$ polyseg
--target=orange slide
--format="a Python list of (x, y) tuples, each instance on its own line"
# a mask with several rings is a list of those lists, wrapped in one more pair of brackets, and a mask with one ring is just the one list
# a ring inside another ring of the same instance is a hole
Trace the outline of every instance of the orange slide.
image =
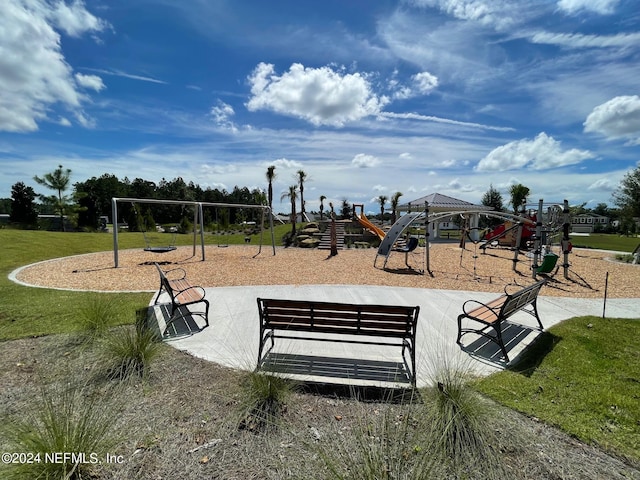
[(358, 222), (365, 228), (373, 233), (378, 236), (381, 241), (387, 234), (380, 228), (372, 223), (366, 216), (363, 211), (362, 213), (356, 215)]

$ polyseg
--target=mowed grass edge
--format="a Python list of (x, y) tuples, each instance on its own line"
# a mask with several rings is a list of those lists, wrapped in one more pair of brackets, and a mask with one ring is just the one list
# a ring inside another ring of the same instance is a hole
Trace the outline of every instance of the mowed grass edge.
[(584, 442), (594, 444), (606, 451), (625, 458), (637, 467), (640, 463), (640, 319), (621, 319), (587, 316), (572, 318), (550, 328), (515, 367), (479, 380), (474, 385), (478, 390), (504, 405), (558, 427)]

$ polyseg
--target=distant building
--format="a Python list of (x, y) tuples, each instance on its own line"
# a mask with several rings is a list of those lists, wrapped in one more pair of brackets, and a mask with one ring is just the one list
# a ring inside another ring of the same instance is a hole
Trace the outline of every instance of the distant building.
[(478, 235), (477, 229), (479, 222), (479, 211), (490, 211), (494, 208), (486, 206), (475, 204), (438, 193), (433, 193), (399, 206), (399, 211), (419, 211), (425, 208), (425, 203), (428, 204), (430, 215), (446, 212), (452, 213), (452, 215), (441, 219), (435, 223), (430, 223), (429, 228), (429, 233), (432, 238), (441, 238), (440, 232), (445, 232), (455, 230), (460, 230), (460, 225), (453, 219), (460, 220), (459, 214), (463, 214), (466, 212), (477, 212), (469, 214), (469, 227), (473, 229), (473, 237)]
[(571, 223), (572, 231), (576, 233), (593, 233), (596, 229), (603, 230), (609, 226), (610, 221), (610, 217), (589, 213), (584, 213), (572, 216)]

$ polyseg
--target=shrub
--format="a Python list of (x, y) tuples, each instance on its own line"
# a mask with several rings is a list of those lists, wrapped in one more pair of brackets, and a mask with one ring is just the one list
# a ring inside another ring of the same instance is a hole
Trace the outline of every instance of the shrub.
[(115, 379), (124, 380), (133, 376), (144, 377), (148, 375), (151, 363), (160, 352), (161, 344), (158, 340), (158, 336), (152, 330), (140, 326), (134, 327), (119, 327), (110, 333), (105, 340), (104, 347), (105, 362), (108, 368), (108, 377)]
[(119, 315), (120, 310), (116, 301), (115, 303), (112, 297), (102, 294), (97, 293), (90, 296), (80, 310), (80, 318), (83, 335), (87, 341), (92, 342), (105, 336), (110, 326)]
[(491, 424), (492, 412), (489, 403), (468, 385), (470, 377), (469, 372), (462, 368), (445, 364), (434, 376), (432, 386), (423, 391), (424, 402), (423, 429), (427, 435), (428, 448), (437, 459), (450, 470), (450, 474), (457, 476), (463, 475), (469, 478), (475, 478), (474, 472), (482, 478), (502, 478), (495, 427)]
[(252, 371), (247, 374), (242, 384), (245, 401), (242, 405), (242, 418), (240, 422), (240, 428), (255, 431), (273, 428), (277, 427), (282, 414), (286, 409), (286, 402), (297, 387), (294, 381), (283, 377), (257, 371)]
[[(64, 385), (53, 387), (42, 387), (40, 397), (22, 420), (8, 428), (8, 440), (13, 444), (12, 449), (17, 452), (28, 452), (38, 456), (39, 462), (14, 464), (7, 474), (9, 479), (53, 479), (78, 480), (92, 478), (98, 462), (103, 460), (107, 453), (112, 453), (119, 440), (115, 432), (114, 426), (118, 417), (113, 395), (91, 390), (85, 387)], [(74, 455), (61, 457), (60, 452)]]

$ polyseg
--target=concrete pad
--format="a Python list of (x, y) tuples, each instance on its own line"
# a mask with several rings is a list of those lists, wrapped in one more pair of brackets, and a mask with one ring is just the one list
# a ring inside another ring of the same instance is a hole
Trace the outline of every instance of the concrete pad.
[[(416, 343), (417, 386), (430, 385), (434, 372), (445, 365), (458, 367), (478, 375), (487, 375), (505, 367), (498, 346), (477, 335), (468, 334), (463, 337), (464, 350), (456, 344), (457, 330), (457, 317), (462, 311), (463, 302), (470, 299), (486, 302), (496, 297), (497, 293), (358, 285), (277, 285), (206, 288), (206, 297), (210, 302), (209, 327), (201, 329), (205, 322), (196, 315), (186, 321), (182, 327), (176, 322), (176, 328), (166, 342), (174, 347), (206, 360), (237, 369), (254, 370), (257, 361), (259, 337), (259, 315), (256, 301), (257, 297), (326, 301), (350, 303), (420, 306)], [(280, 361), (286, 361), (304, 381), (341, 382), (340, 375), (326, 377), (314, 375), (314, 368), (320, 368), (328, 374), (342, 372), (342, 383), (386, 386), (383, 375), (395, 375), (394, 370), (402, 360), (399, 347), (359, 345), (332, 342), (288, 341), (276, 340), (276, 351), (281, 354)], [(540, 296), (538, 300), (538, 310), (544, 327), (548, 328), (570, 317), (586, 315), (603, 315), (603, 299), (584, 299)], [(514, 325), (505, 330), (505, 344), (512, 362), (540, 335), (534, 318), (524, 313), (518, 313), (509, 319)], [(606, 306), (607, 317), (636, 318), (640, 316), (640, 299), (608, 299)], [(205, 306), (193, 305), (190, 309), (195, 313)], [(160, 297), (160, 302), (169, 301), (166, 295)]]

